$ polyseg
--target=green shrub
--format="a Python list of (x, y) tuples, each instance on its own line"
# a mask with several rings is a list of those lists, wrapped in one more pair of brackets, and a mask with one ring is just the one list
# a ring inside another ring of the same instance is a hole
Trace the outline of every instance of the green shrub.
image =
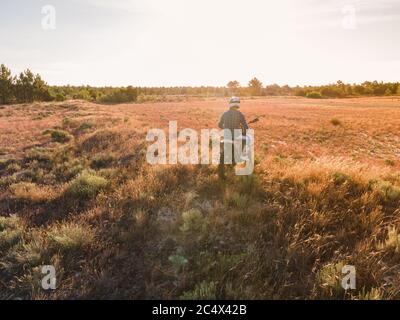
[(17, 163), (13, 162), (15, 163), (10, 163), (7, 167), (7, 172), (10, 173), (15, 173), (21, 170), (21, 166)]
[(65, 128), (72, 128), (77, 126), (78, 124), (77, 120), (76, 120), (66, 117), (67, 118), (63, 118), (62, 123), (62, 127)]
[(378, 288), (373, 288), (368, 291), (364, 288), (363, 288), (359, 294), (358, 296), (358, 300), (382, 300), (383, 298), (383, 292)]
[(26, 265), (33, 267), (34, 266), (38, 266), (41, 264), (46, 253), (47, 248), (42, 238), (37, 233), (31, 236), (34, 238), (32, 240), (26, 243), (23, 243), (14, 250), (12, 256), (19, 264)]
[(181, 226), (180, 230), (184, 232), (194, 231), (198, 231), (200, 232), (205, 230), (207, 222), (200, 210), (196, 209), (192, 209), (188, 211), (187, 211), (182, 214), (183, 221), (183, 225)]
[(94, 159), (93, 159), (91, 163), (91, 167), (94, 169), (97, 169), (106, 168), (111, 165), (114, 160), (114, 158), (112, 155), (102, 154), (98, 154), (100, 155), (96, 155)]
[(19, 243), (22, 238), (23, 232), (23, 226), (19, 219), (15, 215), (10, 217), (0, 217), (0, 249), (4, 250), (9, 248)]
[(22, 177), (24, 181), (25, 180), (35, 183), (44, 184), (46, 184), (46, 180), (45, 182), (46, 176), (51, 178), (51, 175), (47, 175), (46, 171), (42, 168), (41, 167), (39, 163), (35, 161), (31, 162), (30, 161), (30, 165), (29, 169), (23, 171)]
[(322, 95), (326, 97), (335, 98), (344, 97), (344, 93), (342, 92), (340, 88), (334, 87), (323, 87), (320, 91)]
[(60, 93), (57, 93), (55, 97), (55, 101), (60, 102), (65, 101), (67, 99), (65, 95)]
[(90, 101), (92, 100), (92, 96), (91, 96), (89, 91), (85, 89), (81, 89), (81, 90), (73, 95), (73, 99), (76, 99)]
[(259, 179), (257, 175), (253, 174), (253, 175), (239, 177), (238, 185), (238, 189), (239, 193), (247, 194), (248, 195), (254, 195), (259, 192), (260, 192), (260, 188), (261, 188)]
[(310, 92), (306, 94), (307, 99), (308, 98), (315, 99), (322, 99), (322, 97), (321, 93), (317, 92)]
[(351, 177), (348, 175), (341, 172), (334, 172), (332, 175), (333, 182), (337, 185), (340, 185), (345, 183), (346, 182), (351, 180)]
[(98, 100), (99, 102), (104, 103), (125, 103), (132, 102), (136, 101), (137, 97), (137, 92), (136, 88), (130, 87), (126, 87), (128, 88), (119, 88), (113, 89), (113, 91), (104, 95), (101, 96)]
[(227, 197), (226, 201), (228, 206), (235, 208), (241, 209), (243, 210), (247, 208), (249, 201), (249, 199), (247, 195), (245, 194), (241, 194), (236, 192), (231, 195)]
[(91, 152), (96, 151), (101, 152), (109, 147), (117, 145), (121, 141), (122, 137), (121, 133), (114, 131), (106, 130), (102, 130), (94, 133), (84, 140), (81, 145), (81, 149), (86, 152)]
[(51, 133), (51, 137), (53, 141), (63, 143), (69, 142), (73, 137), (71, 134), (65, 131), (59, 130), (55, 130)]
[(82, 249), (89, 246), (93, 243), (94, 239), (94, 232), (88, 227), (72, 223), (68, 223), (60, 226), (54, 227), (47, 233), (50, 244), (50, 247), (55, 250), (60, 251), (66, 251), (77, 250)]
[(61, 130), (47, 130), (42, 134), (46, 134), (44, 135), (50, 134), (51, 137), (54, 142), (65, 143), (70, 141), (73, 137), (69, 132)]
[(103, 189), (108, 185), (108, 181), (104, 178), (96, 175), (88, 171), (84, 171), (76, 177), (70, 184), (66, 191), (67, 195), (80, 200), (89, 200), (95, 198), (99, 192)]
[(317, 272), (316, 276), (316, 280), (322, 290), (326, 292), (328, 296), (333, 297), (339, 298), (344, 294), (344, 290), (341, 283), (342, 275), (342, 268), (346, 265), (342, 260), (337, 263), (329, 263), (325, 265)]
[(43, 148), (32, 148), (31, 150), (27, 151), (24, 157), (24, 162), (32, 162), (36, 161), (42, 164), (50, 164), (52, 161), (52, 154), (47, 150)]
[(10, 160), (6, 159), (0, 159), (0, 170), (6, 169), (9, 164), (11, 163)]
[(378, 181), (374, 184), (375, 189), (382, 198), (383, 200), (388, 202), (400, 200), (400, 188), (391, 184), (389, 181)]
[(307, 93), (305, 90), (301, 89), (297, 89), (294, 91), (294, 95), (297, 96), (302, 97), (306, 97)]
[(77, 130), (80, 132), (82, 132), (92, 129), (94, 127), (93, 123), (87, 122), (83, 122), (78, 128)]
[(80, 159), (76, 159), (72, 160), (67, 160), (60, 163), (53, 171), (57, 178), (63, 181), (65, 181), (69, 180), (73, 178), (83, 171), (84, 171), (85, 167), (82, 163)]
[(5, 217), (1, 216), (0, 217), (0, 232), (2, 232), (5, 230), (9, 228), (13, 228), (14, 229), (18, 227), (20, 219), (16, 216)]

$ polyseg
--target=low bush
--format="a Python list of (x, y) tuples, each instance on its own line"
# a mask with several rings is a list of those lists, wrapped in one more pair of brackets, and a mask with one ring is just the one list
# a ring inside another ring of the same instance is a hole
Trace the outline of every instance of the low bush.
[(101, 190), (105, 188), (108, 184), (108, 180), (88, 171), (83, 171), (71, 182), (66, 191), (67, 195), (78, 200), (89, 200), (95, 198)]
[(55, 227), (53, 227), (47, 234), (49, 241), (50, 248), (56, 251), (67, 251), (80, 250), (85, 248), (91, 245), (94, 241), (94, 232), (88, 227), (72, 223), (68, 223)]
[(17, 244), (22, 238), (24, 228), (19, 218), (15, 216), (9, 217), (0, 217), (0, 249), (5, 250)]
[(44, 133), (45, 135), (50, 134), (51, 137), (54, 142), (65, 143), (66, 143), (73, 139), (73, 137), (69, 132), (61, 130), (46, 130)]
[(317, 92), (310, 92), (306, 94), (306, 97), (312, 99), (322, 99), (322, 97), (321, 93)]
[(400, 199), (400, 188), (396, 186), (394, 186), (391, 182), (387, 181), (377, 181), (374, 185), (375, 190), (376, 190), (382, 199), (387, 202), (392, 202), (399, 201)]
[(227, 205), (233, 208), (241, 209), (243, 210), (248, 206), (249, 200), (248, 196), (246, 194), (242, 194), (235, 192), (233, 194), (229, 195), (226, 199), (226, 201)]
[(111, 131), (107, 130), (102, 130), (94, 133), (84, 140), (81, 144), (80, 149), (87, 152), (99, 151), (100, 152), (109, 147), (113, 145), (117, 145), (122, 139), (122, 135), (118, 132)]
[(112, 155), (104, 154), (100, 154), (95, 156), (91, 163), (91, 167), (94, 169), (100, 169), (109, 167), (113, 162), (114, 161), (114, 157)]
[(180, 229), (182, 232), (196, 231), (200, 232), (205, 230), (206, 226), (206, 220), (200, 210), (196, 209), (192, 209), (188, 211), (187, 211), (182, 214), (183, 222), (183, 224)]

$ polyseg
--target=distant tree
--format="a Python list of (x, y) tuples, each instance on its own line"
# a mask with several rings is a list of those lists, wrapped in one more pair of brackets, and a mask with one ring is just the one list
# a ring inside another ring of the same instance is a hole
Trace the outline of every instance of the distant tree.
[(18, 77), (15, 77), (15, 95), (18, 102), (33, 102), (34, 98), (34, 79), (35, 77), (33, 73), (28, 69), (21, 73), (20, 73)]
[(281, 94), (281, 87), (279, 85), (275, 84), (271, 85), (266, 86), (265, 90), (265, 94), (271, 96), (276, 96)]
[(93, 98), (92, 97), (90, 93), (86, 88), (82, 88), (82, 89), (77, 92), (77, 93), (73, 95), (73, 99), (85, 100), (89, 101)]
[(251, 80), (249, 81), (248, 86), (250, 90), (251, 95), (257, 96), (261, 95), (262, 87), (262, 82), (255, 77)]
[(240, 87), (240, 83), (237, 81), (236, 80), (228, 82), (227, 87), (231, 89), (236, 89)]
[(57, 93), (55, 96), (55, 101), (62, 102), (60, 101), (65, 101), (67, 99), (65, 95), (61, 93)]
[[(138, 92), (137, 88), (131, 87), (133, 86), (128, 86), (125, 91), (128, 98), (128, 101), (133, 102), (137, 100)], [(164, 90), (161, 91), (163, 92), (159, 92), (162, 94), (166, 91)]]
[(384, 95), (387, 96), (391, 96), (392, 94), (392, 92), (390, 88), (387, 88), (385, 91)]
[[(123, 88), (117, 88), (113, 90), (109, 93), (105, 95), (100, 96), (98, 99), (99, 102), (106, 103), (121, 103), (134, 102), (138, 100), (138, 91), (137, 89), (130, 86), (131, 87)], [(143, 92), (145, 91), (143, 91), (140, 96), (141, 100), (143, 101), (146, 96)]]
[(287, 85), (281, 87), (276, 84), (268, 85), (264, 87), (260, 80), (254, 78), (249, 81), (248, 86), (241, 87), (239, 82), (234, 80), (229, 82), (225, 87), (218, 87), (205, 86), (197, 87), (115, 87), (69, 86), (49, 86), (39, 75), (35, 75), (28, 69), (14, 77), (6, 66), (2, 64), (0, 68), (0, 104), (19, 102), (48, 101), (52, 100), (61, 101), (68, 99), (79, 99), (109, 103), (126, 103), (138, 101), (149, 101), (153, 99), (159, 99), (166, 102), (168, 94), (181, 100), (180, 95), (208, 97), (220, 97), (231, 95), (249, 96), (280, 95), (288, 96), (292, 95), (313, 98), (327, 97), (336, 98), (342, 98), (355, 95), (360, 96), (367, 96), (400, 95), (400, 83), (386, 83), (375, 81), (367, 81), (361, 84), (347, 84), (341, 81), (332, 84), (319, 86), (297, 86), (292, 88)]
[(294, 91), (294, 94), (295, 96), (304, 97), (307, 95), (307, 91), (305, 89), (298, 87), (296, 87)]
[(364, 95), (366, 91), (364, 86), (360, 85), (355, 85), (354, 90), (354, 92), (358, 95)]
[(285, 85), (281, 87), (280, 94), (283, 95), (290, 95), (291, 91), (291, 89), (289, 85)]
[(38, 74), (36, 74), (33, 80), (33, 100), (38, 101), (49, 101), (54, 100), (50, 93), (47, 83), (40, 78), (42, 77)]
[(13, 98), (13, 81), (10, 69), (9, 69), (3, 64), (1, 64), (0, 69), (0, 104), (6, 104), (11, 102)]
[(349, 84), (345, 86), (345, 95), (348, 96), (352, 96), (354, 93), (353, 87)]
[(377, 96), (384, 95), (386, 91), (386, 88), (382, 86), (378, 85), (376, 86), (374, 86), (373, 90), (373, 94)]
[(14, 78), (15, 85), (14, 90), (15, 96), (18, 102), (48, 101), (50, 101), (54, 99), (50, 93), (49, 87), (46, 82), (42, 80), (39, 74), (35, 75), (28, 69), (23, 72), (19, 74), (19, 76)]
[(338, 80), (336, 86), (340, 95), (341, 96), (345, 96), (346, 94), (346, 84), (340, 80)]

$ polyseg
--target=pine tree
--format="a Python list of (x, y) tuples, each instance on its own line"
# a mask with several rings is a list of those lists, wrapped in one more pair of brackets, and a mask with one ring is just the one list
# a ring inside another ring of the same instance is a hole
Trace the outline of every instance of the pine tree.
[(234, 80), (235, 81), (231, 81), (227, 84), (228, 90), (229, 88), (229, 93), (232, 95), (236, 95), (238, 92), (239, 86), (240, 88), (240, 83), (238, 81)]
[(33, 102), (34, 98), (34, 74), (28, 69), (23, 72), (17, 77), (15, 79), (16, 86), (15, 87), (15, 95), (19, 103), (20, 102)]
[(256, 78), (252, 78), (254, 79), (250, 80), (248, 85), (250, 89), (250, 91), (253, 96), (257, 96), (261, 95), (262, 86), (262, 82)]
[(3, 64), (1, 64), (0, 69), (0, 104), (5, 104), (10, 103), (13, 99), (13, 80), (11, 75), (11, 71)]
[[(33, 99), (36, 101), (48, 101), (52, 100), (52, 97), (49, 91), (49, 90), (48, 86), (46, 82), (42, 80), (39, 74), (38, 74), (34, 77), (33, 84)], [(87, 99), (90, 100), (90, 98)]]

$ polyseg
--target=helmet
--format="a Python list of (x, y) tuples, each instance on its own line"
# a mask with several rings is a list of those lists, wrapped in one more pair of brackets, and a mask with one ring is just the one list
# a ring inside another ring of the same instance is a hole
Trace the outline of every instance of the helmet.
[(235, 107), (239, 108), (240, 106), (240, 98), (234, 96), (232, 97), (231, 98), (229, 102), (229, 106), (230, 108)]

